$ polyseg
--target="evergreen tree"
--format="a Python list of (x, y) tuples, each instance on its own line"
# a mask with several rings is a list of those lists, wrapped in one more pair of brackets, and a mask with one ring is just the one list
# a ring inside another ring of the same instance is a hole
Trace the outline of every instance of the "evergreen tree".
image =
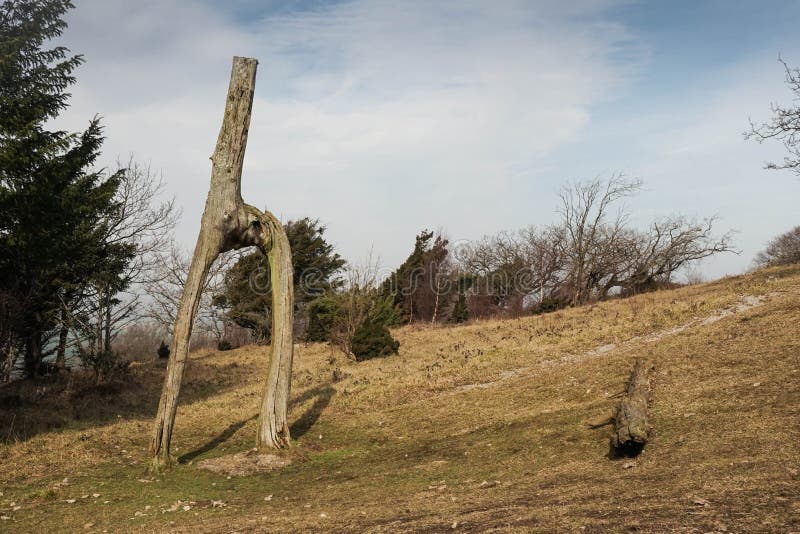
[(431, 321), (441, 315), (440, 310), (445, 301), (449, 302), (453, 295), (443, 294), (448, 284), (442, 284), (442, 279), (446, 277), (446, 263), (448, 256), (448, 240), (427, 230), (423, 230), (416, 236), (413, 250), (407, 259), (381, 284), (380, 291), (384, 297), (391, 296), (395, 305), (399, 309), (399, 320), (406, 323), (416, 320)]
[(351, 343), (353, 353), (357, 361), (362, 361), (374, 358), (398, 353), (399, 349), (400, 343), (392, 337), (390, 332), (384, 324), (371, 318), (367, 318), (356, 330)]
[(409, 256), (382, 284), (380, 288), (381, 294), (386, 297), (392, 296), (395, 306), (400, 310), (399, 319), (404, 322), (409, 322), (414, 318), (413, 297), (420, 284), (420, 280), (424, 273), (425, 256), (430, 247), (434, 235), (432, 231), (423, 230), (416, 236), (414, 248)]
[(449, 318), (450, 322), (455, 323), (462, 323), (469, 320), (469, 309), (466, 297), (466, 293), (471, 287), (473, 283), (473, 278), (469, 275), (464, 275), (459, 277), (457, 284), (457, 297)]
[(80, 55), (71, 56), (65, 47), (43, 48), (45, 41), (60, 35), (66, 26), (63, 17), (72, 4), (65, 0), (13, 0), (0, 3), (0, 291), (13, 297), (22, 311), (14, 320), (12, 328), (18, 348), (24, 353), (26, 374), (35, 374), (45, 354), (46, 345), (59, 319), (59, 311), (79, 299), (90, 278), (113, 277), (132, 252), (127, 246), (107, 244), (102, 221), (117, 208), (112, 200), (120, 179), (119, 173), (103, 178), (102, 173), (89, 171), (99, 154), (103, 138), (98, 118), (92, 119), (84, 133), (73, 133), (46, 130), (47, 123), (66, 107), (69, 96), (65, 89), (75, 81), (72, 72), (83, 61)]
[(334, 327), (336, 318), (341, 312), (341, 299), (334, 295), (326, 295), (312, 301), (308, 306), (308, 323), (305, 334), (305, 342), (322, 342), (331, 340), (331, 332)]
[[(318, 220), (305, 218), (295, 221), (290, 221), (284, 226), (291, 247), (294, 283), (296, 314), (304, 314), (309, 303), (341, 285), (338, 274), (346, 262), (323, 237), (326, 229)], [(244, 256), (226, 273), (224, 294), (216, 296), (215, 302), (228, 309), (228, 318), (240, 326), (251, 329), (258, 340), (269, 340), (271, 324), (271, 305), (270, 270), (266, 257), (257, 251)]]

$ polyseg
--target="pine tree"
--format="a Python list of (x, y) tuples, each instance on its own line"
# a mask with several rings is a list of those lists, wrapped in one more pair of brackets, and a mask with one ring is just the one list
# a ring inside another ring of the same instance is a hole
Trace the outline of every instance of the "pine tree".
[(83, 61), (80, 55), (71, 55), (65, 47), (43, 48), (46, 41), (60, 35), (66, 27), (63, 17), (72, 4), (64, 0), (13, 0), (0, 3), (0, 291), (14, 300), (22, 311), (15, 319), (12, 327), (17, 347), (25, 356), (25, 370), (29, 376), (35, 374), (46, 352), (46, 345), (60, 318), (60, 311), (80, 298), (90, 278), (113, 277), (132, 252), (127, 246), (106, 244), (102, 220), (117, 207), (112, 200), (120, 179), (119, 173), (104, 178), (102, 173), (89, 171), (99, 155), (103, 139), (101, 126), (96, 116), (83, 133), (48, 131), (46, 123), (66, 107), (69, 95), (66, 90), (75, 80), (72, 73)]

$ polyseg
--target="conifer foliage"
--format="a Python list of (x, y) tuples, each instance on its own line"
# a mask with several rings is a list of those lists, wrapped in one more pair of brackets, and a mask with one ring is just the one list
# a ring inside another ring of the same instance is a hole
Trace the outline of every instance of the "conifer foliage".
[[(297, 318), (305, 318), (308, 312), (308, 304), (341, 285), (340, 271), (346, 262), (325, 239), (326, 227), (317, 220), (304, 218), (284, 224), (292, 255), (294, 291)], [(227, 318), (242, 327), (250, 329), (258, 341), (269, 341), (271, 334), (271, 304), (270, 269), (266, 258), (257, 251), (241, 257), (233, 267), (226, 273), (223, 293), (215, 297), (215, 303), (227, 309)], [(314, 329), (319, 329), (320, 325), (315, 322)]]
[(7, 374), (18, 353), (23, 353), (26, 375), (34, 375), (49, 352), (50, 341), (58, 325), (69, 313), (69, 307), (80, 300), (90, 281), (102, 279), (120, 288), (119, 275), (134, 252), (128, 244), (108, 242), (105, 222), (118, 207), (113, 199), (122, 178), (120, 173), (108, 175), (92, 169), (104, 140), (98, 117), (93, 118), (84, 132), (49, 131), (47, 123), (66, 107), (69, 95), (65, 90), (76, 81), (72, 73), (83, 61), (81, 55), (71, 55), (65, 47), (48, 48), (45, 42), (60, 35), (66, 27), (63, 17), (72, 4), (64, 0), (14, 0), (0, 3), (0, 301), (0, 311), (17, 310), (1, 318), (0, 356)]

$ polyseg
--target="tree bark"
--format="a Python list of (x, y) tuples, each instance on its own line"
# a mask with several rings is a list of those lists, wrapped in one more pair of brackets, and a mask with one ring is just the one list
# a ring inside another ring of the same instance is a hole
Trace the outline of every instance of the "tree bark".
[(103, 289), (99, 289), (98, 295), (97, 320), (95, 331), (95, 351), (98, 356), (103, 351), (102, 339), (104, 316), (103, 310), (104, 294)]
[(37, 329), (27, 334), (25, 355), (24, 356), (25, 372), (27, 377), (32, 378), (36, 376), (39, 372), (42, 359), (41, 340), (42, 335)]
[(611, 445), (617, 455), (637, 455), (647, 443), (651, 429), (648, 419), (648, 409), (651, 398), (651, 385), (650, 374), (654, 367), (653, 363), (646, 359), (640, 359), (636, 364), (632, 372), (623, 398), (614, 417), (614, 430), (611, 440)]
[(290, 436), (287, 418), (291, 381), (293, 346), (293, 274), (290, 245), (282, 225), (271, 213), (267, 212), (263, 217), (272, 236), (271, 248), (262, 250), (269, 258), (272, 293), (272, 330), (270, 352), (270, 364), (258, 422), (256, 447), (284, 448), (289, 445)]
[(271, 265), (273, 310), (273, 330), (269, 368), (262, 405), (256, 442), (258, 446), (285, 447), (290, 442), (287, 414), (293, 352), (292, 319), (293, 300), (291, 255), (288, 241), (282, 225), (272, 214), (244, 204), (241, 197), (241, 177), (254, 93), (257, 59), (234, 57), (223, 122), (212, 159), (211, 184), (201, 222), (201, 228), (177, 313), (166, 376), (152, 435), (150, 451), (153, 457), (153, 466), (156, 470), (171, 465), (170, 445), (182, 376), (186, 363), (193, 324), (199, 305), (202, 289), (213, 261), (222, 252), (247, 246), (256, 246), (268, 256)]
[(61, 311), (61, 324), (59, 328), (59, 339), (57, 349), (55, 365), (59, 371), (66, 368), (66, 349), (69, 331), (68, 316), (68, 312), (64, 306)]
[(111, 352), (111, 315), (112, 311), (110, 289), (106, 292), (105, 311), (104, 334), (104, 352)]

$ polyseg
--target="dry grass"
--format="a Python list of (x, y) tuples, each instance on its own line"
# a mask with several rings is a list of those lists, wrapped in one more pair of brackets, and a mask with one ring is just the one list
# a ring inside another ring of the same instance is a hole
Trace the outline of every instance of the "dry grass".
[[(113, 394), (52, 384), (53, 391), (37, 400), (31, 385), (19, 392), (24, 405), (0, 414), (3, 436), (25, 436), (0, 447), (1, 530), (28, 531), (378, 531), (509, 531), (800, 532), (800, 390), (800, 268), (786, 268), (530, 318), (484, 322), (456, 328), (408, 327), (396, 332), (402, 344), (399, 356), (355, 364), (319, 344), (297, 347), (293, 412), (295, 445), (286, 455), (293, 463), (275, 472), (229, 477), (198, 469), (197, 461), (246, 451), (252, 447), (266, 353), (263, 347), (195, 354), (188, 370), (175, 432), (175, 450), (183, 463), (162, 477), (152, 478), (145, 473), (147, 440), (164, 366), (152, 363), (135, 367), (132, 382)], [(642, 455), (631, 463), (607, 459), (609, 429), (587, 427), (609, 416), (636, 356), (650, 354), (656, 363), (656, 382), (652, 412), (655, 434)], [(25, 427), (8, 432), (10, 419)]]

